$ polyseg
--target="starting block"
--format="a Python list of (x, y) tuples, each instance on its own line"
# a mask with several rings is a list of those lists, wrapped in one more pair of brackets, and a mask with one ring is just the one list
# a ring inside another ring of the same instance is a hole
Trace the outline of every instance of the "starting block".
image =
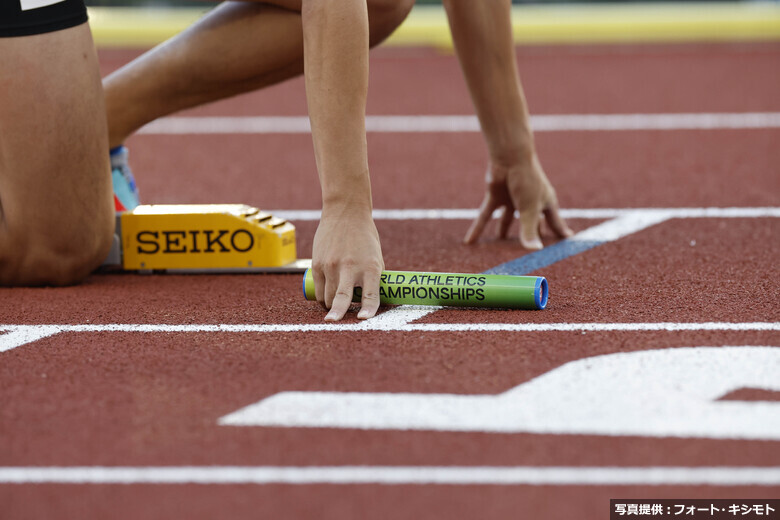
[(113, 247), (102, 267), (141, 272), (199, 273), (301, 273), (311, 266), (311, 260), (297, 259), (295, 228), (290, 222), (248, 205), (236, 204), (217, 204), (213, 205), (142, 205), (118, 215)]

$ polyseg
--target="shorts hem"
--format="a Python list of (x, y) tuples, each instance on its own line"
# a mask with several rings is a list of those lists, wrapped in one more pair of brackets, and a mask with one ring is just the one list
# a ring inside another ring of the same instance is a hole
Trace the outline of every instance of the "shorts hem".
[(69, 16), (58, 20), (54, 20), (43, 23), (39, 23), (26, 26), (0, 27), (0, 38), (5, 37), (11, 37), (28, 36), (53, 32), (70, 28), (80, 25), (88, 21), (87, 12), (73, 16)]

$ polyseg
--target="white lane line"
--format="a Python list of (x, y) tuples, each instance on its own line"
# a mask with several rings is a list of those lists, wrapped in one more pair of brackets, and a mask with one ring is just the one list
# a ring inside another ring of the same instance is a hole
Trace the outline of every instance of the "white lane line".
[(599, 332), (614, 332), (623, 331), (640, 332), (659, 331), (670, 332), (693, 331), (780, 331), (780, 322), (726, 323), (708, 322), (710, 323), (586, 323), (570, 324), (566, 323), (554, 324), (509, 324), (505, 323), (453, 324), (408, 324), (400, 330), (407, 331), (444, 332), (467, 332), (471, 331), (488, 332), (564, 332), (568, 331)]
[[(602, 114), (538, 115), (531, 117), (531, 124), (535, 132), (568, 131), (682, 130), (744, 129), (761, 128), (780, 128), (780, 112), (758, 112), (754, 113)], [(217, 116), (213, 117), (171, 117), (159, 119), (141, 128), (138, 133), (143, 134), (305, 134), (311, 131), (308, 116)], [(391, 132), (400, 133), (423, 132), (480, 132), (478, 119), (471, 115), (397, 115), (393, 116), (371, 115), (366, 117), (366, 131), (371, 132)]]
[[(765, 207), (745, 208), (733, 207), (719, 208), (605, 208), (583, 209), (561, 209), (562, 218), (573, 219), (610, 219), (637, 212), (649, 215), (654, 214), (663, 214), (670, 218), (751, 218), (780, 217), (780, 207)], [(373, 218), (377, 220), (470, 220), (476, 217), (478, 213), (478, 209), (374, 209)], [(275, 215), (293, 221), (314, 221), (320, 219), (321, 214), (320, 210), (268, 210)]]
[[(406, 323), (402, 320), (388, 319), (383, 320), (379, 317), (359, 323), (271, 324), (103, 324), (22, 325), (0, 325), (0, 331), (14, 329), (25, 337), (50, 335), (56, 333), (86, 333), (109, 332), (140, 333), (266, 333), (331, 332), (396, 331), (405, 332), (504, 332), (609, 332), (630, 331), (637, 332), (660, 331), (670, 332), (689, 331), (780, 331), (780, 322), (690, 322), (686, 323), (668, 322), (646, 323), (440, 323)], [(411, 314), (429, 310), (421, 306), (403, 309)]]
[(467, 466), (315, 466), (310, 467), (260, 466), (255, 467), (235, 466), (102, 467), (88, 466), (84, 467), (0, 467), (0, 484), (282, 484), (305, 485), (311, 484), (480, 485), (653, 485), (774, 486), (780, 484), (780, 466), (756, 467), (625, 467)]
[(0, 352), (4, 352), (12, 349), (59, 333), (62, 329), (57, 326), (38, 325), (34, 326), (0, 326)]
[(362, 323), (366, 330), (372, 330), (395, 331), (403, 329), (411, 323), (443, 308), (438, 306), (421, 306), (403, 305), (391, 309), (378, 315), (375, 317)]
[(626, 213), (620, 216), (584, 230), (567, 239), (573, 242), (583, 241), (608, 242), (615, 241), (626, 236), (663, 222), (672, 218), (672, 213), (667, 211), (634, 210)]
[(698, 129), (702, 130), (723, 129), (780, 128), (780, 113), (762, 112), (764, 113), (706, 113), (652, 114), (596, 114), (580, 115), (536, 116), (531, 118), (534, 131), (568, 131), (572, 130), (589, 131), (630, 130), (679, 130)]
[[(478, 209), (373, 209), (373, 216), (374, 220), (472, 220), (478, 215)], [(562, 218), (577, 219), (606, 219), (618, 217), (631, 210), (627, 209), (561, 209)], [(281, 210), (269, 210), (273, 215), (293, 221), (306, 221), (319, 220), (321, 216), (321, 210)]]
[(657, 211), (668, 212), (671, 218), (751, 218), (780, 217), (780, 207), (727, 207), (723, 208), (715, 207), (707, 208), (681, 208), (659, 209), (650, 208), (641, 211)]

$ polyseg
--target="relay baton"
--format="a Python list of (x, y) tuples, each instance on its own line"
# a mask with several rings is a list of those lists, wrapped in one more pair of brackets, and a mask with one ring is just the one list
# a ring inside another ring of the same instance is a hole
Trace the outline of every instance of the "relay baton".
[[(548, 284), (545, 277), (498, 275), (419, 272), (382, 271), (380, 285), (380, 304), (424, 305), (470, 307), (503, 308), (536, 310), (545, 309), (548, 298)], [(310, 268), (303, 275), (303, 291), (306, 300), (316, 300), (314, 279)], [(361, 302), (362, 291), (359, 287), (354, 289), (353, 302)]]

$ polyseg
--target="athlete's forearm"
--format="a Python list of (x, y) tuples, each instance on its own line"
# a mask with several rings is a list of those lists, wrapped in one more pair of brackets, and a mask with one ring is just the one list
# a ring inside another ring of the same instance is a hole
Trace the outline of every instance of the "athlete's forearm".
[(359, 210), (371, 211), (371, 201), (365, 133), (365, 111), (368, 82), (368, 20), (365, 0), (304, 0), (302, 7), (304, 39), (304, 64), (306, 91), (316, 159), (323, 197), (323, 210), (327, 213), (332, 207), (341, 208), (346, 206)]
[(517, 69), (511, 26), (511, 0), (444, 0), (456, 51), (493, 160), (508, 163), (526, 159), (533, 153), (534, 147), (528, 112)]

